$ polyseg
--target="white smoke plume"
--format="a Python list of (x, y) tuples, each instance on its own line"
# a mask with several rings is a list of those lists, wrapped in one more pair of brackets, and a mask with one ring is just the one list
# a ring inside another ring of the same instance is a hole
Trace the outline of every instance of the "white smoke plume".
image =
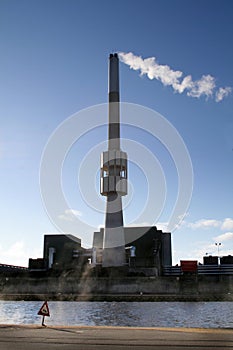
[(175, 92), (182, 93), (186, 91), (187, 95), (193, 97), (198, 98), (202, 96), (211, 97), (215, 96), (215, 101), (218, 102), (222, 101), (224, 97), (228, 96), (232, 90), (231, 87), (220, 87), (216, 92), (216, 87), (215, 78), (210, 75), (203, 75), (199, 80), (193, 81), (191, 74), (182, 78), (183, 72), (177, 70), (177, 71), (172, 70), (168, 65), (161, 65), (157, 62), (155, 57), (152, 57), (144, 59), (142, 57), (134, 55), (132, 52), (127, 53), (119, 52), (118, 55), (120, 60), (124, 63), (130, 66), (131, 69), (140, 71), (140, 75), (147, 75), (149, 79), (153, 80), (154, 79), (161, 81), (163, 85), (168, 86), (172, 86)]
[(218, 102), (222, 100), (222, 99), (230, 94), (232, 90), (231, 87), (224, 87), (226, 88), (220, 87), (216, 93), (215, 99), (217, 103)]

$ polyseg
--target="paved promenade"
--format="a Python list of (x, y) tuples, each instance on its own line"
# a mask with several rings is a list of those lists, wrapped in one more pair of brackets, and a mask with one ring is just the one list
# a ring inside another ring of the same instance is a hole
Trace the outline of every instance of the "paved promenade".
[(75, 350), (127, 350), (131, 349), (142, 350), (152, 349), (159, 350), (183, 350), (187, 349), (194, 350), (226, 350), (233, 349), (233, 330), (209, 329), (162, 328), (145, 328), (123, 327), (58, 327), (54, 326), (44, 327), (32, 325), (31, 326), (23, 325), (0, 325), (0, 350)]

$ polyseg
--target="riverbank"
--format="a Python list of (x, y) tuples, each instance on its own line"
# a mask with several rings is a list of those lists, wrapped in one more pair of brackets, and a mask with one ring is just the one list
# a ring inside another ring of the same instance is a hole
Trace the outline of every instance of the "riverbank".
[(0, 350), (54, 350), (60, 348), (68, 350), (73, 350), (74, 348), (78, 350), (109, 350), (110, 347), (115, 350), (137, 349), (138, 350), (152, 349), (161, 350), (179, 350), (183, 349), (202, 350), (209, 350), (216, 349), (220, 350), (233, 349), (233, 329), (209, 329), (187, 328), (149, 328), (127, 327), (76, 327), (54, 326), (46, 327), (31, 325), (0, 325)]
[(170, 302), (204, 302), (229, 301), (233, 301), (233, 294), (218, 294), (210, 293), (198, 295), (199, 294), (181, 294), (177, 295), (171, 294), (172, 295), (166, 294), (164, 295), (160, 294), (148, 294), (144, 293), (134, 294), (100, 294), (102, 295), (94, 294), (66, 294), (62, 293), (44, 294), (20, 294), (14, 293), (12, 294), (0, 294), (0, 300), (11, 301), (45, 301), (43, 300), (52, 301), (81, 301), (102, 302), (106, 301), (111, 302), (115, 301), (116, 302)]

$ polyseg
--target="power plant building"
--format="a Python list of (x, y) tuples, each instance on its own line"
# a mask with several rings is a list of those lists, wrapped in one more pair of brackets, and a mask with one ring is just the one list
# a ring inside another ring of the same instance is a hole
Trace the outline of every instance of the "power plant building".
[(127, 153), (121, 150), (120, 139), (120, 104), (119, 81), (119, 62), (118, 55), (115, 53), (109, 55), (109, 89), (108, 93), (109, 99), (108, 126), (108, 149), (101, 154), (100, 192), (106, 199), (105, 227), (98, 232), (94, 232), (93, 239), (93, 245), (91, 249), (84, 249), (81, 245), (81, 240), (75, 236), (62, 234), (58, 235), (44, 235), (44, 253), (42, 259), (29, 259), (29, 269), (40, 268), (47, 270), (54, 269), (64, 269), (77, 267), (90, 262), (91, 267), (95, 268), (118, 268), (127, 270), (135, 273), (140, 272), (146, 275), (162, 275), (164, 267), (171, 267), (172, 263), (171, 242), (171, 234), (162, 232), (155, 227), (124, 227), (122, 204), (122, 196), (127, 195)]
[[(129, 269), (129, 271), (136, 273), (141, 273), (144, 275), (161, 275), (163, 272), (163, 268), (167, 267), (171, 267), (172, 263), (171, 238), (171, 233), (165, 233), (155, 227), (140, 227), (124, 227), (125, 251), (125, 257), (126, 261), (125, 264)], [(92, 264), (95, 266), (102, 266), (102, 260), (104, 236), (104, 227), (97, 232), (94, 232), (93, 239), (93, 257)]]

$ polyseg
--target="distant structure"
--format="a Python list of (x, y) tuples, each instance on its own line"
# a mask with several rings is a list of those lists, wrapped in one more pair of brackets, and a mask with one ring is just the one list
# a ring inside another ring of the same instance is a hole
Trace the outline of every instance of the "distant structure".
[(102, 267), (124, 266), (126, 262), (125, 255), (125, 247), (124, 228), (122, 206), (122, 198), (120, 197), (127, 195), (127, 154), (120, 149), (120, 131), (119, 92), (119, 62), (118, 55), (116, 53), (110, 54), (109, 61), (109, 118), (108, 141), (108, 151), (103, 152), (101, 156), (101, 176), (100, 191), (102, 196), (107, 196), (105, 225), (103, 243)]

